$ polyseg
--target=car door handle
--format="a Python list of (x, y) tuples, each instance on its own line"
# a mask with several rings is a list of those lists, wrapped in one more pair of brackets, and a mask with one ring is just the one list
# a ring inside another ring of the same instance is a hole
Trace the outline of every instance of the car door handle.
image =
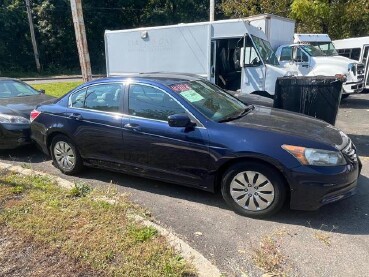
[(82, 115), (75, 113), (71, 113), (73, 114), (69, 115), (70, 120), (71, 119), (78, 120), (82, 120), (83, 119)]
[(129, 130), (135, 131), (139, 131), (141, 129), (140, 125), (136, 124), (128, 123), (124, 125), (124, 128), (131, 129)]

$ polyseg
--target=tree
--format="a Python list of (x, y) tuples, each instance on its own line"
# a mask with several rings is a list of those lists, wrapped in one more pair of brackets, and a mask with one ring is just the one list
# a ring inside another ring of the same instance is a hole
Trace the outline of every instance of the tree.
[(297, 20), (298, 26), (298, 32), (319, 33), (327, 33), (334, 39), (364, 35), (368, 35), (369, 29), (367, 22), (369, 14), (369, 5), (368, 1), (364, 0), (294, 0), (291, 6), (291, 17)]
[(269, 13), (286, 17), (290, 14), (290, 6), (293, 0), (281, 0), (277, 1), (273, 0), (223, 0), (220, 5), (220, 9), (224, 12), (225, 15), (235, 18), (246, 17), (259, 14)]

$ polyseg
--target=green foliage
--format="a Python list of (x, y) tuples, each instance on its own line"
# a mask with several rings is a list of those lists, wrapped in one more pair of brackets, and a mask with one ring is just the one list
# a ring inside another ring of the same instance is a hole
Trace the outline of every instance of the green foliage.
[(69, 195), (73, 197), (86, 197), (91, 191), (90, 185), (89, 187), (88, 185), (81, 183), (76, 183), (74, 187), (69, 191)]
[(143, 227), (135, 225), (133, 225), (128, 228), (128, 235), (132, 236), (136, 242), (144, 242), (152, 238), (157, 234), (157, 230), (155, 228), (151, 227), (147, 227), (145, 226)]
[(220, 9), (228, 16), (233, 17), (245, 17), (265, 13), (269, 13), (291, 18), (296, 20), (297, 24), (297, 32), (304, 33), (327, 33), (334, 39), (351, 37), (364, 36), (369, 34), (369, 24), (365, 24), (369, 19), (369, 2), (366, 0), (282, 0), (278, 1), (268, 0), (223, 0), (220, 5)]

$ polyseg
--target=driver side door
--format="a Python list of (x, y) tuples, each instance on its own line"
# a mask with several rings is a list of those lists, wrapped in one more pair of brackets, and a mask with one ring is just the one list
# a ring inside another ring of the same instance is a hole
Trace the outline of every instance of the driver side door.
[(241, 89), (242, 93), (251, 93), (255, 91), (265, 91), (265, 66), (250, 36), (246, 34), (244, 37), (244, 43), (243, 52), (241, 58), (244, 61), (242, 69), (241, 78)]
[[(210, 158), (208, 144), (208, 131), (180, 104), (167, 92), (159, 88), (147, 84), (135, 83), (131, 83), (127, 88), (126, 103), (126, 109), (128, 116), (123, 122), (124, 152), (124, 162), (134, 170), (136, 174), (145, 175), (154, 178), (176, 183), (181, 183), (187, 185), (202, 186), (206, 183), (204, 180), (208, 173), (210, 162)], [(187, 114), (196, 124), (195, 128), (188, 129), (181, 127), (170, 127), (168, 123), (168, 116), (175, 114)]]

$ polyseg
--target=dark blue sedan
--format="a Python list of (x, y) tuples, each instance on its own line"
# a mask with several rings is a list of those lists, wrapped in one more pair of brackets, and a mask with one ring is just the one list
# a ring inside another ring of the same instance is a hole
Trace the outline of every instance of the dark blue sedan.
[(323, 121), (297, 114), (260, 106), (247, 105), (205, 80), (191, 76), (175, 74), (141, 74), (133, 76), (101, 79), (81, 85), (53, 103), (39, 106), (31, 115), (32, 138), (46, 153), (51, 155), (55, 164), (64, 174), (77, 174), (84, 165), (108, 169), (193, 187), (213, 192), (220, 189), (225, 200), (237, 213), (252, 217), (261, 217), (270, 215), (278, 211), (287, 199), (292, 209), (314, 210), (325, 204), (354, 195), (361, 165), (354, 145), (344, 133)]

